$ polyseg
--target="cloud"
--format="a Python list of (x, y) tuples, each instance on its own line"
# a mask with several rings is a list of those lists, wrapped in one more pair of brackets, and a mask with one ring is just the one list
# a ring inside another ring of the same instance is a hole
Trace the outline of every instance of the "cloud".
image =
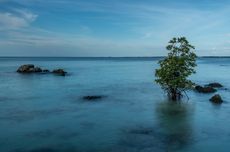
[(0, 30), (4, 30), (17, 29), (25, 27), (27, 27), (34, 21), (35, 21), (38, 15), (32, 13), (26, 10), (23, 10), (17, 9), (12, 12), (0, 12)]
[[(119, 40), (116, 41), (108, 39), (95, 37), (90, 36), (90, 37), (56, 33), (35, 29), (32, 29), (35, 33), (15, 32), (10, 32), (10, 38), (0, 41), (0, 47), (2, 51), (1, 54), (8, 56), (14, 51), (14, 55), (29, 56), (34, 56), (32, 55), (39, 56), (130, 56), (131, 53), (133, 57), (134, 56), (147, 56), (162, 55), (162, 51), (161, 47), (155, 46), (149, 43), (141, 43), (135, 40), (129, 40), (125, 41)], [(20, 51), (17, 50), (20, 48)], [(140, 55), (140, 51), (142, 52)]]

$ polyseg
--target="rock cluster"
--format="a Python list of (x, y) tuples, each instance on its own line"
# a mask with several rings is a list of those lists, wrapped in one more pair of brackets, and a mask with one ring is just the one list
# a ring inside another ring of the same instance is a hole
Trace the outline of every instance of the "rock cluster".
[[(37, 67), (32, 64), (24, 64), (26, 65), (21, 65), (17, 70), (18, 73), (30, 74), (31, 73), (52, 73), (47, 69), (43, 69), (39, 67)], [(68, 73), (62, 69), (56, 69), (51, 72), (57, 75), (59, 75), (64, 76)]]
[[(195, 90), (200, 93), (212, 93), (217, 92), (217, 88), (222, 88), (223, 86), (222, 84), (215, 82), (214, 83), (210, 83), (206, 85), (202, 86), (199, 85), (195, 86)], [(216, 104), (221, 104), (223, 101), (220, 95), (218, 94), (216, 94), (210, 98), (209, 101), (210, 101)]]

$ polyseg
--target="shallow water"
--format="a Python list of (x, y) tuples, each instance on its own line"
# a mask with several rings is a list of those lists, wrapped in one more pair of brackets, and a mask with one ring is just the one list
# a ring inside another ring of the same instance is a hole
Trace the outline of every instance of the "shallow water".
[[(151, 152), (155, 151), (160, 152), (202, 152), (206, 151), (211, 152), (228, 152), (230, 139), (230, 121), (229, 117), (230, 113), (230, 91), (222, 89), (217, 91), (224, 98), (224, 102), (221, 106), (211, 104), (208, 99), (214, 94), (200, 94), (192, 91), (188, 92), (190, 99), (176, 104), (168, 102), (159, 86), (154, 83), (154, 69), (157, 68), (157, 62), (160, 58), (0, 58), (0, 148), (0, 152), (92, 152)], [(217, 81), (223, 84), (225, 88), (230, 89), (230, 58), (202, 58), (198, 60), (197, 74), (192, 76), (191, 79), (200, 84), (204, 84)], [(65, 77), (52, 75), (22, 75), (15, 72), (18, 66), (27, 63), (32, 63), (39, 66), (50, 69), (61, 67), (68, 71), (69, 75)], [(85, 101), (81, 98), (87, 95), (101, 95), (106, 96), (100, 100), (94, 101)]]

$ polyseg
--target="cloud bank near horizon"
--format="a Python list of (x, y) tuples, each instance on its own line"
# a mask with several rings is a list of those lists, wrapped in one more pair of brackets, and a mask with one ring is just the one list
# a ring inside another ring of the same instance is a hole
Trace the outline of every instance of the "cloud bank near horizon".
[(108, 1), (102, 0), (51, 0), (47, 1), (39, 0), (0, 0), (0, 56), (159, 56), (166, 55), (165, 46), (170, 39), (175, 36), (186, 36), (191, 43), (196, 46), (197, 55), (223, 55), (230, 56), (230, 31), (228, 26), (230, 22), (229, 14), (230, 14), (229, 1), (216, 1), (212, 0), (194, 1), (186, 1), (178, 0), (173, 2), (169, 0), (157, 1), (152, 2), (147, 0), (142, 1), (134, 0), (112, 0)]

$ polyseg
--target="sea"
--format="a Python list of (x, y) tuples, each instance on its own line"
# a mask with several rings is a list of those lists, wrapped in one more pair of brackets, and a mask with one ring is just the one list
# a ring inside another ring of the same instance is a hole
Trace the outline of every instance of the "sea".
[[(54, 58), (48, 57), (0, 57), (0, 152), (218, 152), (229, 152), (230, 148), (230, 58), (224, 57), (202, 57), (197, 59), (196, 73), (189, 78), (197, 84), (204, 85), (213, 82), (220, 82), (224, 87), (219, 89), (216, 93), (204, 94), (199, 93), (193, 90), (187, 91), (188, 98), (186, 97), (179, 102), (174, 102), (168, 101), (167, 97), (159, 85), (155, 83), (155, 69), (159, 67), (158, 62), (163, 58), (157, 57), (131, 57), (115, 58), (111, 57), (83, 58), (58, 57)], [(32, 64), (50, 70), (62, 68), (69, 73), (65, 76), (61, 76), (50, 74), (21, 74), (16, 72), (17, 68), (24, 64)], [(219, 105), (211, 103), (209, 100), (214, 94), (220, 94), (224, 102)], [(102, 99), (92, 100), (84, 100), (83, 96), (102, 96)]]

